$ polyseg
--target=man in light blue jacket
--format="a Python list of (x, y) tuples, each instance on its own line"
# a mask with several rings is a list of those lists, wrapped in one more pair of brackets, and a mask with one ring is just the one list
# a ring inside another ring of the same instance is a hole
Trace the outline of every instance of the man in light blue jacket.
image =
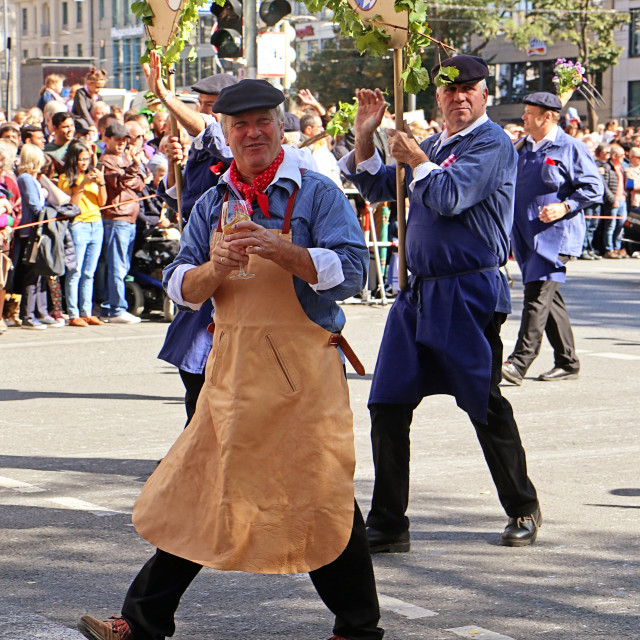
[(540, 92), (525, 96), (523, 121), (526, 137), (516, 143), (518, 166), (515, 196), (514, 223), (511, 236), (513, 251), (521, 270), (524, 287), (524, 307), (516, 346), (502, 368), (503, 379), (517, 385), (521, 384), (528, 369), (540, 351), (543, 336), (545, 332), (554, 350), (554, 367), (537, 378), (543, 381), (577, 379), (580, 368), (568, 314), (558, 285), (566, 279), (566, 262), (581, 255), (585, 232), (584, 208), (602, 201), (603, 185), (598, 170), (586, 145), (565, 133), (557, 126), (562, 105), (558, 97), (550, 93)]

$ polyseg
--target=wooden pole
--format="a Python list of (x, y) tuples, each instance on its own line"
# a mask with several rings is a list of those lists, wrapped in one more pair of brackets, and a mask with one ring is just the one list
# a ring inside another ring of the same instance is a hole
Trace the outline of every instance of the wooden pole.
[[(182, 200), (182, 164), (178, 163), (174, 164), (175, 177), (176, 197), (178, 209), (177, 216), (180, 232), (182, 232), (183, 227), (182, 208), (181, 210)], [(168, 70), (168, 85), (169, 91), (175, 93), (175, 70), (174, 65), (171, 65)], [(180, 132), (177, 119), (172, 113), (170, 116), (171, 135), (180, 138)]]
[[(405, 249), (406, 223), (405, 196), (405, 173), (403, 164), (397, 163), (396, 168), (397, 217), (398, 231), (398, 284), (401, 291), (408, 287), (408, 278)], [(403, 97), (404, 99), (403, 82), (401, 77), (403, 66), (402, 49), (393, 49), (394, 80), (394, 102), (395, 124), (398, 131), (404, 131)]]

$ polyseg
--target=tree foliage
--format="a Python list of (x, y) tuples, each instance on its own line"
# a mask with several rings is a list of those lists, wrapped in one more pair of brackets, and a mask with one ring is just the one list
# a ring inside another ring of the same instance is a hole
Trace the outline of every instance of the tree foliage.
[[(615, 44), (615, 30), (625, 26), (629, 20), (629, 14), (594, 6), (593, 0), (534, 0), (531, 4), (531, 9), (520, 25), (515, 26), (508, 34), (516, 46), (524, 47), (534, 36), (549, 43), (556, 41), (567, 41), (578, 47), (578, 60), (586, 70), (586, 78), (591, 84), (595, 84), (595, 75), (616, 64), (623, 49)], [(589, 124), (592, 129), (595, 125), (597, 120), (595, 109), (590, 103), (588, 107)]]
[(511, 31), (510, 36), (516, 46), (525, 46), (533, 36), (549, 43), (556, 41), (567, 41), (577, 46), (579, 60), (589, 73), (605, 70), (616, 63), (623, 49), (615, 44), (615, 30), (625, 26), (629, 20), (629, 14), (594, 6), (593, 0), (535, 0), (521, 25), (514, 27)]

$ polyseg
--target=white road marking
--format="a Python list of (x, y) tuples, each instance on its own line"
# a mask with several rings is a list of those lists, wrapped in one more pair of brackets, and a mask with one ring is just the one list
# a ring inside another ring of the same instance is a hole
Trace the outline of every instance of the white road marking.
[(640, 360), (640, 356), (636, 355), (628, 354), (624, 353), (604, 352), (594, 352), (589, 355), (595, 356), (613, 359), (626, 360)]
[(84, 511), (91, 512), (98, 516), (106, 516), (124, 514), (125, 512), (109, 509), (95, 504), (71, 497), (59, 497), (57, 498), (48, 498), (47, 501), (71, 510)]
[[(64, 497), (45, 498), (45, 501), (67, 509), (79, 511), (86, 511), (94, 514), (98, 516), (109, 516), (113, 515), (126, 514), (126, 512), (111, 509), (75, 498), (62, 496)], [(20, 493), (29, 493), (46, 492), (44, 488), (8, 477), (0, 476), (0, 488), (10, 489)]]
[(516, 640), (512, 637), (500, 634), (472, 625), (473, 626), (469, 626), (447, 629), (447, 630), (459, 636), (467, 638), (471, 638), (474, 640)]
[(416, 619), (435, 616), (439, 614), (438, 613), (403, 601), (392, 597), (379, 594), (378, 598), (379, 598), (380, 607), (391, 611), (409, 619)]
[(0, 488), (11, 489), (23, 493), (27, 493), (44, 492), (44, 489), (35, 485), (16, 480), (8, 477), (0, 476)]
[(40, 640), (69, 640), (70, 637), (80, 636), (75, 630), (55, 623), (41, 616), (24, 612), (17, 612), (4, 613), (0, 612), (0, 640), (17, 640), (18, 638)]

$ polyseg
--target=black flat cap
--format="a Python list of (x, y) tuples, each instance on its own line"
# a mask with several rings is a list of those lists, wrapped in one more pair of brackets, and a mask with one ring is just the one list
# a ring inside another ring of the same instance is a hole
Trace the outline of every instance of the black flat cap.
[(294, 114), (289, 112), (285, 112), (284, 117), (284, 132), (291, 132), (300, 131), (300, 121), (298, 117)]
[(74, 120), (75, 132), (81, 135), (86, 135), (90, 130), (90, 126), (85, 119), (77, 116)]
[(546, 92), (536, 92), (527, 95), (522, 99), (521, 103), (540, 107), (546, 110), (551, 110), (560, 112), (562, 108), (562, 102), (556, 95)]
[(237, 78), (228, 74), (217, 74), (201, 79), (191, 87), (192, 91), (203, 94), (212, 95), (218, 95), (224, 88), (235, 84), (238, 82)]
[(454, 67), (458, 69), (459, 74), (452, 82), (452, 84), (460, 84), (477, 82), (485, 78), (489, 75), (489, 70), (486, 63), (482, 58), (465, 54), (461, 54), (444, 60), (432, 68), (431, 73), (432, 81), (436, 76), (441, 66), (446, 67)]
[(245, 79), (223, 89), (213, 107), (212, 112), (231, 115), (255, 109), (270, 109), (276, 107), (286, 100), (284, 94), (265, 80)]
[(109, 125), (105, 130), (105, 137), (113, 138), (118, 139), (122, 139), (128, 137), (128, 130), (122, 123), (117, 122)]

